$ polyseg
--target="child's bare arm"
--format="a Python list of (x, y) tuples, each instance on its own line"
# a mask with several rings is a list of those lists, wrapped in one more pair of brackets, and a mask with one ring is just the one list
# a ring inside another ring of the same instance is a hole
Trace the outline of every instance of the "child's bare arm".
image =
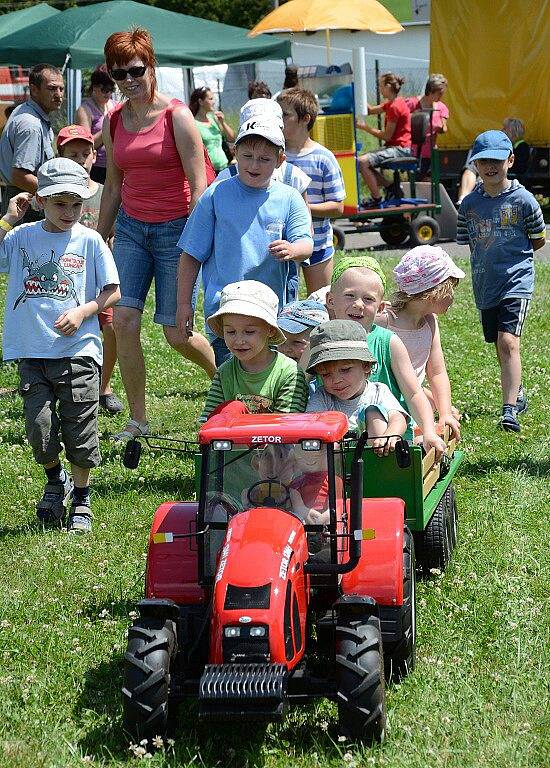
[(452, 414), (451, 407), (451, 387), (446, 367), (440, 339), (439, 327), (436, 320), (434, 326), (432, 344), (426, 370), (431, 389), (439, 416), (439, 424), (446, 425), (450, 427), (452, 435), (460, 440), (460, 426), (458, 422)]
[(176, 324), (184, 338), (191, 336), (193, 328), (194, 312), (192, 305), (192, 296), (193, 288), (201, 266), (200, 262), (187, 253), (182, 251), (178, 267), (178, 284), (177, 301)]
[(312, 217), (316, 218), (339, 217), (343, 214), (344, 206), (343, 201), (326, 201), (322, 203), (309, 203), (309, 209)]
[(82, 305), (63, 312), (57, 319), (54, 324), (54, 328), (62, 334), (66, 336), (74, 335), (84, 320), (116, 304), (120, 299), (121, 295), (119, 285), (111, 284), (104, 287), (98, 296), (94, 299)]
[(285, 240), (276, 240), (270, 243), (269, 248), (270, 255), (281, 261), (294, 261), (301, 262), (310, 257), (313, 250), (313, 242), (309, 239), (301, 239), (292, 243)]
[(543, 247), (544, 247), (545, 243), (545, 235), (543, 234), (540, 238), (532, 239), (531, 238), (531, 243), (534, 251), (538, 250)]
[(434, 446), (437, 459), (445, 452), (446, 447), (444, 441), (436, 434), (432, 408), (421, 387), (414, 371), (406, 348), (400, 339), (395, 334), (391, 339), (390, 345), (391, 357), (391, 367), (398, 385), (409, 407), (409, 411), (422, 430), (424, 446), (427, 451)]

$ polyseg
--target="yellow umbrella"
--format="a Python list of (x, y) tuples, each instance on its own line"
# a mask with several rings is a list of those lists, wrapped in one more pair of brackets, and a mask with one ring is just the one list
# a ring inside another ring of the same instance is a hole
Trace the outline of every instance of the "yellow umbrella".
[(339, 29), (371, 31), (375, 33), (390, 34), (403, 31), (403, 27), (383, 5), (375, 0), (290, 0), (266, 15), (249, 33), (251, 37), (264, 33), (302, 32), (326, 30), (327, 60), (330, 65), (330, 30)]

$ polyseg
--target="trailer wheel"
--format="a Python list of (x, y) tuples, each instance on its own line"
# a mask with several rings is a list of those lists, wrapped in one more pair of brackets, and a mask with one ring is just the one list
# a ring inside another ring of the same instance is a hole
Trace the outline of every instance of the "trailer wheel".
[(335, 250), (344, 250), (345, 246), (345, 234), (343, 230), (337, 227), (333, 226), (333, 246)]
[(413, 245), (432, 245), (439, 241), (440, 229), (438, 222), (434, 218), (427, 216), (418, 216), (411, 221), (410, 226), (410, 240)]
[(175, 654), (176, 646), (175, 626), (173, 621), (149, 618), (139, 619), (129, 630), (127, 648), (124, 659), (123, 712), (123, 725), (128, 734), (139, 742), (143, 739), (151, 739), (156, 735), (165, 736), (168, 718), (168, 700), (170, 680), (170, 663)]
[(355, 741), (370, 743), (383, 741), (386, 723), (386, 712), (384, 682), (384, 670), (380, 622), (378, 616), (370, 616), (362, 621), (340, 616), (335, 631), (335, 653), (339, 729), (342, 735)]
[(419, 533), (415, 540), (417, 561), (420, 569), (424, 575), (429, 575), (432, 568), (444, 571), (449, 562), (451, 549), (446, 500), (444, 495), (439, 502), (433, 514), (424, 531)]
[(403, 605), (391, 608), (388, 617), (392, 624), (396, 624), (401, 631), (401, 638), (395, 642), (384, 643), (384, 655), (385, 677), (387, 681), (391, 680), (397, 682), (403, 678), (413, 670), (415, 665), (416, 645), (416, 570), (414, 541), (410, 530), (406, 527), (404, 531), (403, 548)]
[(380, 236), (385, 243), (391, 246), (397, 246), (405, 243), (409, 237), (410, 233), (410, 228), (408, 223), (401, 217), (395, 217), (395, 218), (384, 220), (380, 226)]
[(454, 490), (452, 483), (450, 483), (447, 488), (445, 493), (445, 497), (447, 508), (447, 513), (449, 536), (450, 547), (451, 553), (456, 546), (458, 538), (458, 515), (455, 491)]

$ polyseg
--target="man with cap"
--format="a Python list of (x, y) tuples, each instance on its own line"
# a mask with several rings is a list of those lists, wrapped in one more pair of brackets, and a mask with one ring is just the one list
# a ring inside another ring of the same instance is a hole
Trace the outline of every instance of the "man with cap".
[(520, 338), (534, 288), (534, 269), (533, 252), (544, 246), (546, 229), (540, 207), (534, 196), (517, 181), (508, 179), (507, 172), (514, 162), (513, 147), (507, 135), (501, 131), (489, 130), (479, 135), (474, 142), (471, 160), (475, 163), (481, 182), (461, 203), (458, 215), (457, 243), (470, 246), (473, 290), (476, 305), (480, 313), (485, 342), (495, 344), (499, 363), (502, 395), (501, 428), (507, 431), (520, 432), (518, 416), (527, 409), (527, 398), (522, 386), (522, 370), (520, 354)]
[[(228, 283), (244, 280), (256, 280), (270, 287), (276, 294), (280, 308), (289, 301), (296, 299), (295, 286), (291, 281), (290, 262), (300, 262), (309, 257), (313, 248), (309, 211), (298, 191), (280, 182), (271, 182), (273, 172), (284, 160), (285, 141), (281, 127), (275, 122), (253, 117), (241, 125), (236, 141), (238, 174), (224, 182), (211, 185), (202, 196), (193, 210), (178, 244), (183, 252), (179, 262), (177, 323), (181, 331), (189, 334), (193, 327), (192, 289), (201, 265), (204, 288), (204, 311), (207, 318), (218, 310), (221, 291)], [(218, 367), (230, 354), (222, 338), (217, 338), (212, 342)]]
[[(49, 64), (38, 64), (29, 71), (30, 98), (12, 112), (0, 138), (0, 175), (3, 186), (2, 193), (1, 214), (6, 213), (10, 199), (23, 190), (34, 195), (37, 188), (37, 169), (46, 161), (54, 156), (53, 145), (53, 133), (50, 120), (50, 113), (60, 108), (63, 100), (64, 88), (62, 73), (58, 68)], [(39, 214), (28, 206), (23, 221), (36, 221)]]
[[(117, 302), (120, 296), (118, 275), (111, 252), (99, 234), (79, 223), (83, 200), (89, 198), (88, 174), (80, 165), (66, 158), (55, 158), (43, 164), (37, 172), (37, 200), (44, 210), (45, 219), (15, 227), (27, 210), (32, 194), (24, 191), (11, 199), (6, 213), (0, 220), (0, 271), (8, 273), (3, 339), (3, 360), (18, 360), (27, 434), (36, 461), (44, 467), (46, 480), (43, 496), (37, 504), (36, 513), (41, 523), (59, 525), (65, 520), (65, 504), (70, 497), (68, 531), (78, 533), (90, 532), (92, 518), (89, 489), (90, 469), (100, 464), (97, 418), (102, 349), (97, 314)], [(70, 475), (61, 465), (61, 436), (71, 471)]]
[(360, 324), (350, 320), (332, 320), (313, 329), (310, 336), (310, 355), (307, 372), (319, 376), (323, 384), (309, 397), (307, 412), (338, 411), (347, 415), (351, 431), (365, 431), (373, 439), (372, 444), (379, 455), (386, 455), (394, 448), (399, 436), (405, 433), (410, 417), (384, 383), (368, 381), (376, 359), (369, 349), (367, 332)]

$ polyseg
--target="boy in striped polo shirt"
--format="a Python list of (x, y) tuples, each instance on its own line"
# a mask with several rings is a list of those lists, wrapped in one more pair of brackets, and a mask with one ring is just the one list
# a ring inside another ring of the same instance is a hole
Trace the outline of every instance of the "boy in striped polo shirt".
[(313, 253), (309, 260), (309, 265), (302, 266), (308, 294), (329, 284), (332, 275), (334, 247), (331, 219), (342, 215), (345, 190), (342, 174), (336, 158), (332, 152), (310, 138), (309, 133), (315, 122), (318, 112), (315, 96), (309, 91), (299, 88), (292, 88), (283, 91), (276, 99), (283, 109), (284, 132), (286, 144), (286, 160), (300, 168), (312, 180), (307, 190), (307, 199), (313, 220), (314, 236)]
[(513, 146), (507, 135), (501, 131), (490, 130), (479, 135), (474, 142), (471, 159), (475, 164), (481, 181), (462, 202), (458, 213), (457, 243), (470, 246), (474, 297), (480, 316), (486, 342), (495, 344), (500, 367), (503, 404), (500, 425), (506, 431), (520, 432), (519, 414), (527, 409), (527, 399), (521, 385), (520, 337), (534, 287), (534, 271), (533, 252), (545, 245), (545, 226), (540, 206), (534, 197), (518, 181), (507, 179), (507, 172), (514, 162)]

